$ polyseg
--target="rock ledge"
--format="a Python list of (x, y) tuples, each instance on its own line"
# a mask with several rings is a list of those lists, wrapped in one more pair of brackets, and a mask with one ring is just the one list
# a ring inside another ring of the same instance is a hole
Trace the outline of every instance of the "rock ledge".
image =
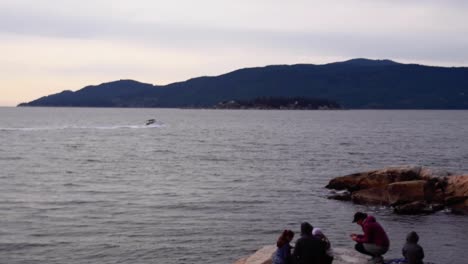
[(335, 178), (330, 181), (326, 188), (334, 190), (329, 197), (330, 199), (349, 200), (359, 204), (371, 204), (392, 206), (395, 213), (404, 214), (411, 214), (432, 213), (440, 210), (447, 209), (454, 213), (461, 214), (468, 214), (468, 175), (452, 175), (451, 173), (418, 166), (402, 166), (400, 167), (390, 167), (382, 169), (358, 173)]
[[(361, 254), (354, 250), (343, 248), (333, 248), (334, 255), (334, 259), (333, 264), (368, 264), (368, 260), (367, 257)], [(272, 245), (268, 245), (263, 247), (250, 256), (239, 259), (233, 264), (272, 264), (272, 256), (276, 249), (276, 246)], [(391, 262), (391, 260), (386, 260), (386, 262)], [(427, 264), (431, 263), (425, 262)]]

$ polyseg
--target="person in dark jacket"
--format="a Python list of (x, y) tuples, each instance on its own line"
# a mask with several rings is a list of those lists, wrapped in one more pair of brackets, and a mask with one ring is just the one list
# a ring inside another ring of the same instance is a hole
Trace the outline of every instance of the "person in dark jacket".
[(406, 242), (402, 250), (402, 253), (405, 258), (406, 262), (409, 264), (423, 264), (424, 252), (422, 247), (418, 244), (419, 238), (419, 237), (416, 232), (412, 231), (407, 235)]
[(333, 252), (331, 246), (331, 244), (327, 237), (324, 234), (320, 228), (313, 228), (312, 235), (325, 243), (326, 253), (325, 257), (322, 262), (322, 263), (326, 264), (330, 264), (332, 263), (334, 258), (333, 256)]
[(294, 232), (290, 230), (284, 230), (280, 236), (277, 241), (277, 249), (274, 254), (272, 260), (272, 264), (292, 264), (291, 248), (292, 248), (290, 244), (294, 236)]
[(351, 234), (351, 238), (356, 242), (355, 249), (359, 252), (371, 256), (374, 263), (378, 264), (383, 263), (383, 259), (382, 255), (388, 251), (389, 247), (389, 240), (386, 233), (380, 224), (376, 220), (374, 217), (361, 212), (357, 212), (354, 216), (353, 222), (354, 222), (361, 226), (364, 234), (360, 235), (355, 234)]
[(322, 264), (326, 254), (326, 247), (325, 243), (316, 237), (315, 238), (312, 234), (313, 227), (307, 222), (301, 223), (301, 237), (297, 240), (294, 248), (293, 255), (294, 263), (299, 264)]

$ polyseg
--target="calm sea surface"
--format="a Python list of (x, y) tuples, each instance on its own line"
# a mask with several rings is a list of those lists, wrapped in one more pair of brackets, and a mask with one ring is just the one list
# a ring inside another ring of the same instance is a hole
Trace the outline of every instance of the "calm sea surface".
[[(264, 245), (274, 243), (281, 230), (288, 228), (298, 232), (301, 221), (309, 221), (313, 226), (321, 227), (334, 246), (352, 248), (348, 234), (360, 231), (360, 227), (350, 222), (356, 209), (373, 213), (386, 229), (391, 239), (391, 250), (386, 256), (399, 257), (406, 233), (415, 229), (420, 235), (420, 243), (426, 251), (426, 260), (443, 264), (466, 264), (468, 217), (451, 215), (444, 212), (422, 216), (396, 216), (387, 208), (361, 206), (326, 199), (325, 185), (333, 177), (394, 165), (420, 165), (457, 172), (468, 172), (468, 111), (281, 111), (141, 109), (47, 108), (0, 108), (0, 263), (71, 263), (177, 263), (228, 264)], [(157, 124), (145, 126), (144, 121), (151, 118), (157, 119)]]

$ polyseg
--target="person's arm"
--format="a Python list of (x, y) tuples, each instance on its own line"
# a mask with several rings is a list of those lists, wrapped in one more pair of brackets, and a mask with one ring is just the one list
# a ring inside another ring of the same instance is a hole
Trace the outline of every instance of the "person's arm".
[(367, 243), (369, 242), (369, 238), (372, 232), (374, 232), (371, 230), (373, 230), (371, 225), (365, 225), (363, 228), (364, 235), (357, 235), (355, 241), (359, 243)]
[(326, 250), (329, 250), (331, 248), (331, 244), (327, 237), (324, 237), (324, 241), (326, 245)]
[(286, 257), (285, 255), (285, 260), (287, 264), (292, 264), (294, 263), (293, 260), (291, 253), (291, 247), (289, 243), (287, 246)]
[(291, 259), (292, 259), (292, 263), (298, 263), (298, 260), (301, 253), (301, 243), (300, 239), (298, 240), (297, 240), (295, 245), (293, 249), (293, 253)]
[(406, 244), (402, 249), (402, 254), (405, 259), (407, 259), (407, 255)]

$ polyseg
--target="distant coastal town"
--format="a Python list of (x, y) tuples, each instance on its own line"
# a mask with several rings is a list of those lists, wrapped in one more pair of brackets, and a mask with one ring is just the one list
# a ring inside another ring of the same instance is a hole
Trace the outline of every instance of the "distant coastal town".
[(224, 101), (219, 103), (214, 106), (215, 109), (250, 109), (273, 110), (322, 110), (341, 109), (341, 106), (337, 103), (329, 100), (299, 97), (288, 98), (282, 97), (262, 97), (251, 100), (232, 100)]

